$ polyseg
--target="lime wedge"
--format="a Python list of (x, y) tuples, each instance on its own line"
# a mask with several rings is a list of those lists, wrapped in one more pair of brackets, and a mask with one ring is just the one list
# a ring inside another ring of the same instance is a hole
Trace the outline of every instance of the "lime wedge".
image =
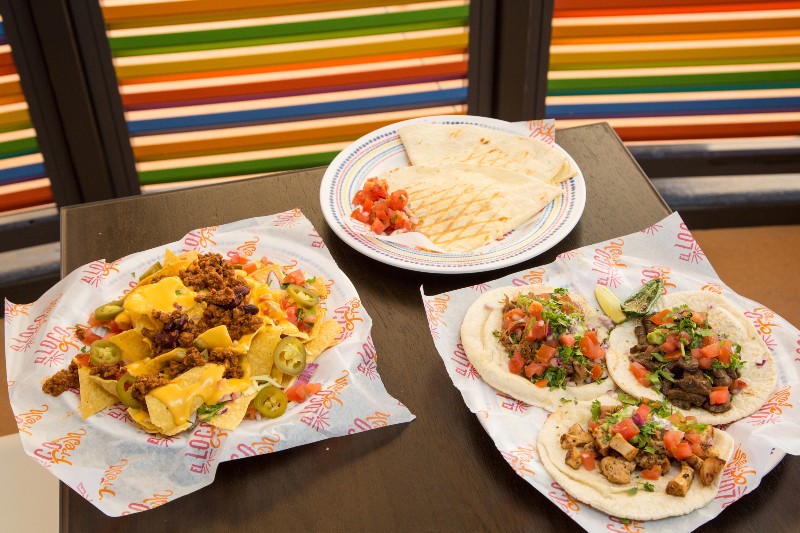
[(601, 285), (597, 285), (595, 289), (595, 296), (603, 312), (616, 324), (624, 322), (627, 318), (624, 312), (622, 311), (621, 302), (618, 298), (608, 287)]

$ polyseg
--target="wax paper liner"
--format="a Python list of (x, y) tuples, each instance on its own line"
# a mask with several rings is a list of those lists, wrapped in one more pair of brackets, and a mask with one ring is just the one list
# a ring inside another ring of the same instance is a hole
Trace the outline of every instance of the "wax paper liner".
[[(321, 440), (413, 420), (414, 416), (386, 392), (376, 368), (376, 353), (370, 334), (372, 322), (351, 282), (338, 268), (311, 223), (298, 210), (192, 231), (179, 241), (131, 255), (111, 263), (99, 259), (76, 269), (33, 304), (20, 305), (5, 301), (5, 340), (9, 393), (25, 452), (107, 515), (117, 516), (154, 508), (213, 483), (219, 462), (274, 452)], [(74, 336), (76, 324), (85, 322), (90, 312), (103, 303), (118, 299), (135, 285), (139, 275), (157, 260), (162, 260), (166, 247), (177, 253), (189, 250), (227, 254), (235, 252), (248, 257), (267, 259), (326, 278), (330, 293), (325, 302), (327, 317), (337, 320), (343, 328), (337, 345), (321, 354), (313, 381), (322, 383), (322, 390), (302, 403), (291, 403), (285, 415), (276, 420), (244, 421), (232, 432), (201, 423), (179, 436), (162, 438), (138, 430), (120, 403), (82, 421), (79, 414), (79, 396), (71, 390), (56, 398), (41, 392), (41, 381), (68, 365), (83, 345)]]
[[(675, 213), (640, 232), (563, 253), (553, 263), (517, 273), (483, 284), (431, 296), (422, 294), (425, 311), (436, 347), (454, 384), (461, 392), (466, 403), (492, 438), (503, 457), (519, 475), (587, 530), (610, 531), (686, 531), (696, 528), (715, 517), (729, 505), (757, 487), (762, 479), (787, 453), (800, 454), (800, 413), (797, 408), (800, 331), (764, 306), (736, 294), (721, 281), (679, 215)], [(623, 299), (647, 281), (658, 276), (663, 277), (668, 292), (699, 290), (724, 295), (749, 318), (770, 350), (777, 367), (777, 386), (764, 406), (751, 416), (724, 427), (736, 440), (734, 455), (723, 471), (719, 494), (708, 505), (687, 515), (654, 521), (629, 523), (602, 513), (570, 497), (546, 472), (536, 452), (536, 437), (548, 414), (545, 410), (526, 404), (502, 394), (484, 383), (464, 353), (460, 339), (460, 327), (468, 307), (480, 294), (493, 288), (541, 283), (568, 288), (596, 303), (593, 295), (596, 284), (605, 285)]]

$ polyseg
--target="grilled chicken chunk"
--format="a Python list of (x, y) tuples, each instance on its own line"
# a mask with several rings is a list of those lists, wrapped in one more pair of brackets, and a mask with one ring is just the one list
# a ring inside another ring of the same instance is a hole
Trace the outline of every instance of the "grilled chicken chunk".
[(683, 497), (687, 494), (693, 480), (694, 474), (694, 470), (690, 465), (685, 462), (681, 462), (681, 469), (678, 475), (673, 479), (668, 482), (666, 489), (666, 493), (675, 496), (679, 496)]
[(703, 461), (702, 465), (699, 470), (700, 481), (706, 486), (711, 485), (718, 475), (719, 475), (726, 463), (724, 460), (714, 457), (709, 457)]
[(592, 435), (588, 432), (583, 430), (580, 425), (576, 423), (569, 429), (567, 433), (562, 435), (560, 439), (560, 444), (563, 450), (587, 444), (593, 441)]
[(576, 470), (579, 469), (582, 463), (581, 455), (581, 451), (577, 447), (573, 447), (568, 450), (566, 455), (565, 462), (567, 465)]
[(607, 456), (600, 461), (600, 472), (611, 482), (617, 484), (625, 484), (631, 482), (631, 477), (630, 473), (635, 469), (635, 463), (617, 457)]
[(616, 433), (609, 443), (609, 447), (615, 450), (624, 458), (629, 461), (633, 460), (639, 452), (638, 448), (632, 445), (619, 433)]

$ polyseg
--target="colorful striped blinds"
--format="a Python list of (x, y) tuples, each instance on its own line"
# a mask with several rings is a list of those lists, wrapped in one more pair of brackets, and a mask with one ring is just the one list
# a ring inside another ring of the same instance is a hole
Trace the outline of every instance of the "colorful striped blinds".
[(431, 114), (461, 114), (466, 113), (468, 17), (468, 0), (415, 1), (339, 0), (201, 0), (181, 1), (103, 0), (101, 4), (140, 181), (145, 186), (181, 181), (242, 176), (328, 164), (343, 147), (365, 133), (394, 121)]
[(28, 111), (28, 106), (20, 85), (20, 81), (2, 23), (0, 23), (0, 213), (38, 206), (51, 203), (53, 199), (49, 180), (46, 176), (42, 155), (39, 151), (36, 135)]
[(666, 0), (555, 0), (548, 82), (547, 116), (558, 118), (561, 127), (600, 120), (608, 121), (624, 141), (669, 141), (714, 138), (800, 136), (800, 1)]

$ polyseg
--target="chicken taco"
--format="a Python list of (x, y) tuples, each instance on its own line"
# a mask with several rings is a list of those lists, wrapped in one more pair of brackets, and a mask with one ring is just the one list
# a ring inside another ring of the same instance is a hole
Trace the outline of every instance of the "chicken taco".
[(746, 417), (760, 408), (769, 397), (776, 383), (776, 370), (768, 349), (750, 322), (723, 297), (705, 292), (680, 292), (663, 296), (647, 316), (626, 322), (611, 332), (607, 357), (609, 373), (619, 387), (629, 394), (654, 400), (666, 399), (685, 414), (695, 416), (701, 423), (724, 424)]
[(606, 370), (605, 357), (608, 331), (600, 314), (583, 298), (562, 288), (555, 288), (545, 285), (529, 285), (518, 287), (504, 287), (487, 292), (477, 299), (467, 311), (461, 330), (462, 343), (467, 357), (486, 383), (498, 390), (524, 402), (553, 411), (562, 403), (562, 399), (593, 399), (614, 388)]
[(665, 403), (640, 404), (631, 398), (621, 397), (630, 403), (621, 403), (608, 396), (591, 402), (566, 403), (547, 419), (537, 437), (537, 451), (546, 470), (572, 497), (612, 516), (636, 520), (653, 520), (686, 514), (707, 504), (714, 499), (719, 488), (723, 470), (733, 453), (734, 442), (731, 436), (709, 424), (701, 424), (693, 417), (685, 417)]

